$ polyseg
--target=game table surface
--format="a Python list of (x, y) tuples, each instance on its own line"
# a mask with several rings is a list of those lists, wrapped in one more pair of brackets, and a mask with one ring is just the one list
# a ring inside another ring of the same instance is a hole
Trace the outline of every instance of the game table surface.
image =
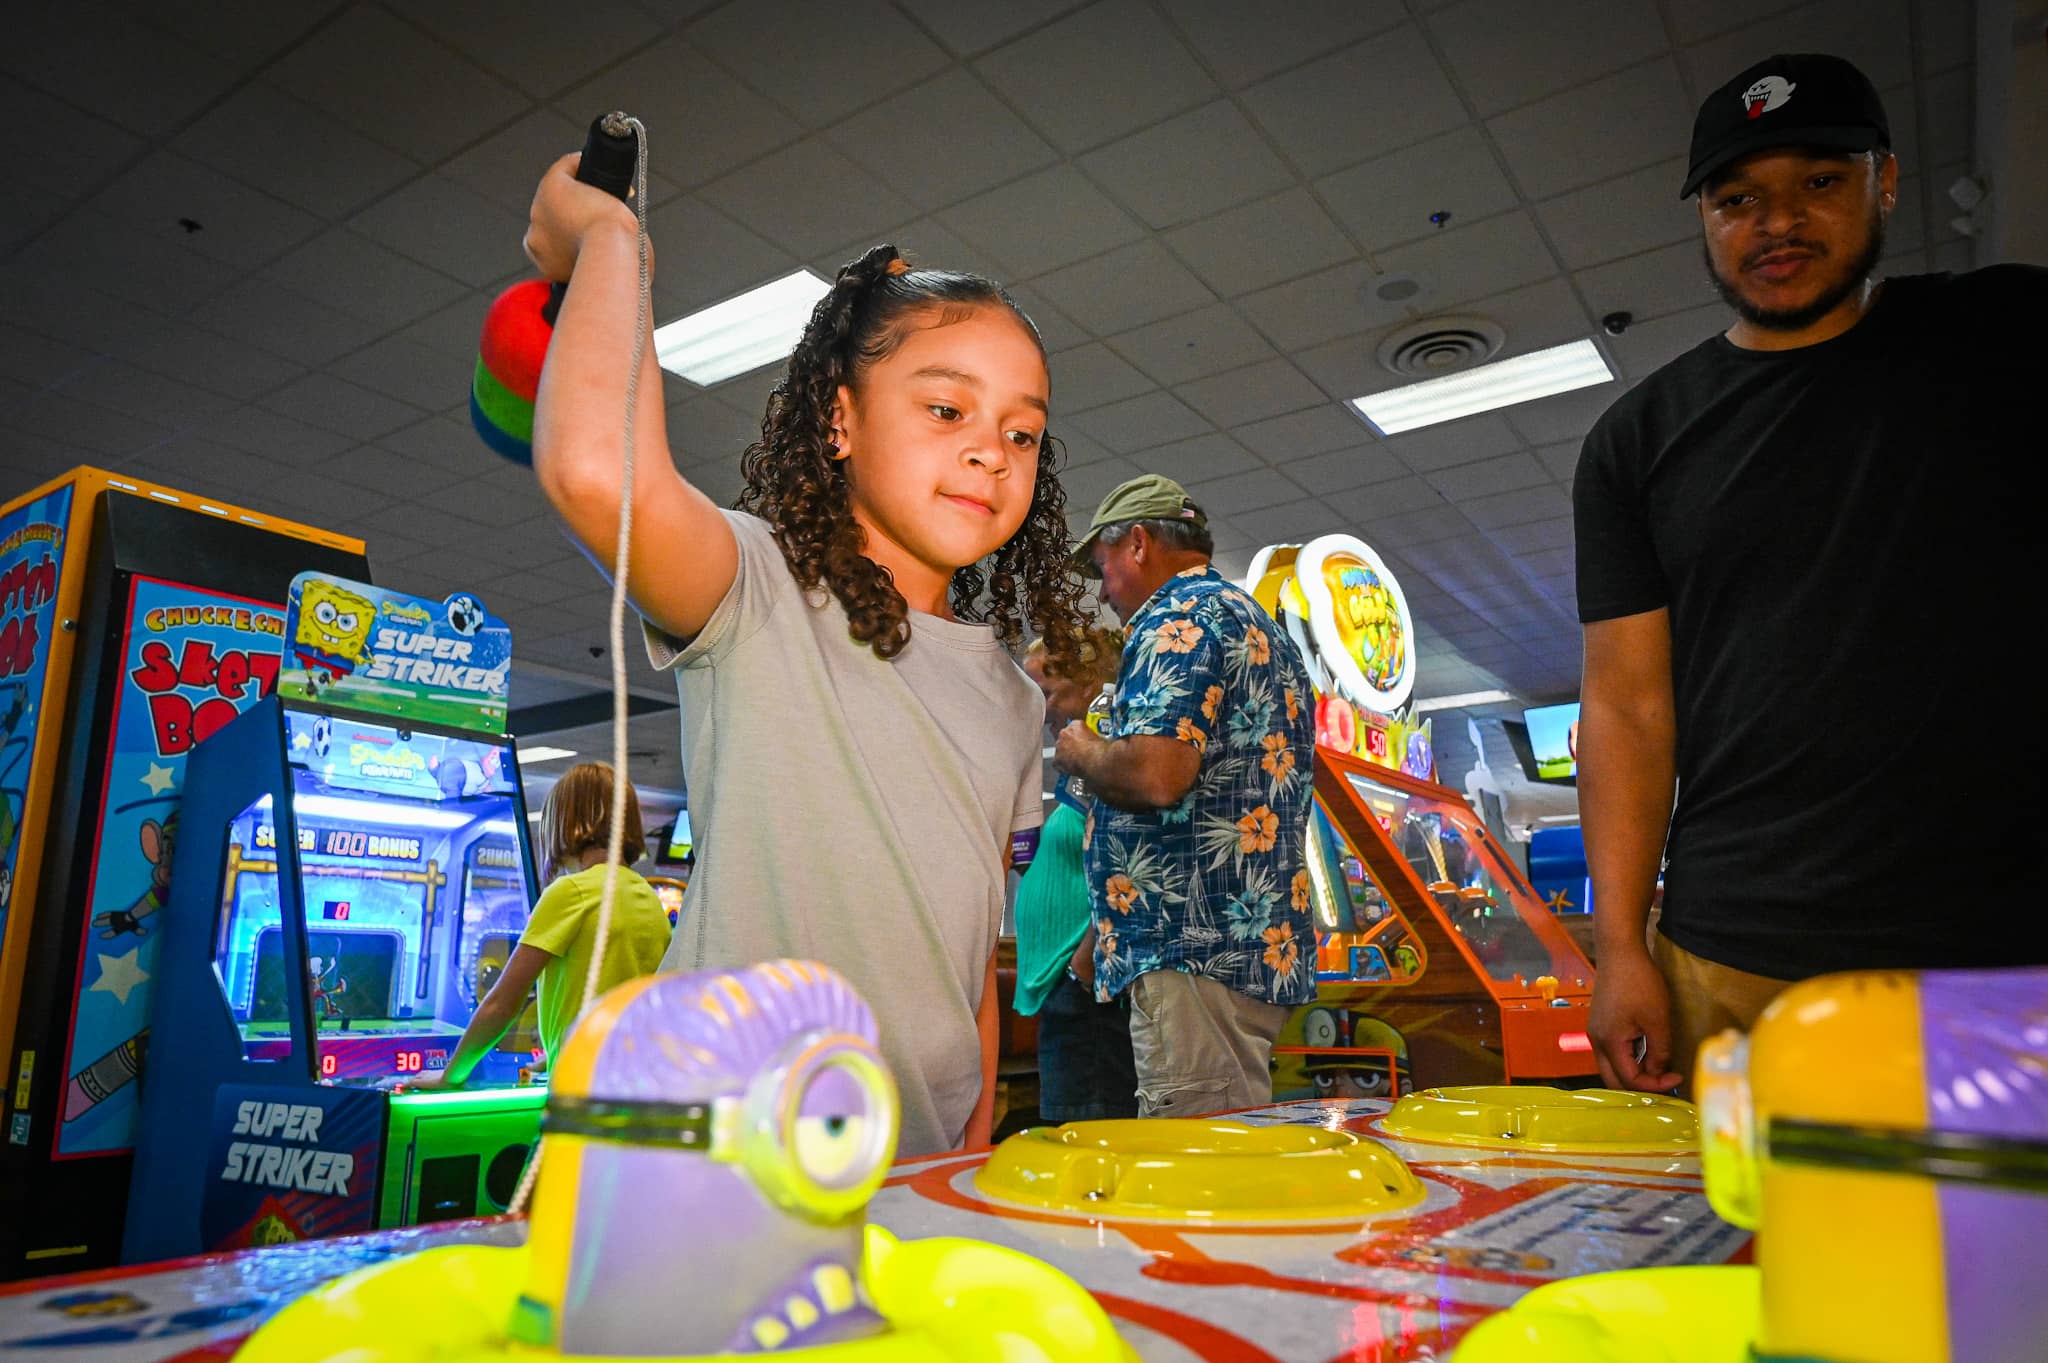
[[(1147, 1363), (1323, 1363), (1444, 1359), (1474, 1323), (1552, 1279), (1625, 1268), (1749, 1260), (1751, 1236), (1715, 1217), (1702, 1192), (1697, 1155), (1645, 1151), (1561, 1154), (1395, 1140), (1377, 1130), (1387, 1102), (1356, 1099), (1284, 1103), (1227, 1115), (1245, 1123), (1313, 1125), (1376, 1136), (1404, 1157), (1428, 1190), (1422, 1204), (1361, 1221), (1227, 1225), (1108, 1219), (999, 1204), (976, 1190), (972, 1178), (987, 1150), (899, 1161), (870, 1206), (870, 1219), (906, 1239), (951, 1234), (1022, 1249), (1068, 1273), (1092, 1292)], [(0, 1354), (13, 1363), (228, 1359), (242, 1339), (293, 1298), (350, 1271), (419, 1249), (454, 1243), (516, 1244), (525, 1234), (524, 1218), (499, 1216), (0, 1285)]]

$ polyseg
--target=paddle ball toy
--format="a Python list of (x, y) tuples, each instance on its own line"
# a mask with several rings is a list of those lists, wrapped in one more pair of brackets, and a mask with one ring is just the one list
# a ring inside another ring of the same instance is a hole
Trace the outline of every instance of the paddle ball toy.
[[(539, 378), (567, 283), (532, 279), (511, 286), (493, 304), (486, 316), (470, 397), (471, 422), (486, 445), (504, 457), (526, 466), (531, 464), (534, 408)], [(625, 114), (615, 111), (596, 118), (590, 127), (575, 178), (630, 201), (639, 141)]]

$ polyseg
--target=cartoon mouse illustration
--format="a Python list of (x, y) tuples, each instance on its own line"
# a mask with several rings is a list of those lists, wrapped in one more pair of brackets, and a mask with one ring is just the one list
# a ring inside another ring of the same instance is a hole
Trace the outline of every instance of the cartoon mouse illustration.
[(101, 937), (106, 940), (128, 932), (141, 937), (148, 935), (144, 922), (162, 909), (167, 899), (172, 869), (172, 857), (176, 834), (177, 814), (173, 812), (161, 823), (146, 818), (139, 827), (140, 846), (145, 859), (152, 864), (151, 883), (142, 895), (126, 909), (95, 915), (93, 923), (101, 929)]

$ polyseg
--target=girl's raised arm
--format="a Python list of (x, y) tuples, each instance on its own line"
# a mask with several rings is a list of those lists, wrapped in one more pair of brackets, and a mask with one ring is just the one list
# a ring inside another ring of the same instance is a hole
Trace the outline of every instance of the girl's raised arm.
[(533, 436), (534, 467), (544, 493), (580, 545), (608, 575), (615, 562), (624, 462), (624, 427), (629, 365), (639, 365), (634, 430), (634, 478), (628, 596), (642, 615), (670, 635), (688, 639), (700, 631), (729, 589), (737, 571), (737, 542), (716, 505), (677, 471), (667, 443), (662, 382), (649, 328), (641, 340), (636, 224), (632, 210), (616, 198), (573, 179), (578, 157), (570, 154), (552, 166), (537, 189), (525, 244), (528, 254), (548, 279), (575, 279), (561, 307), (537, 392)]

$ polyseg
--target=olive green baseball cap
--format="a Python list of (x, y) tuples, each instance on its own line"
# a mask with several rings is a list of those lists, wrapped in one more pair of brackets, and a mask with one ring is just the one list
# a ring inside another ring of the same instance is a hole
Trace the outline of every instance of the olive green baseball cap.
[(1101, 576), (1091, 558), (1092, 547), (1104, 528), (1119, 524), (1145, 520), (1187, 520), (1199, 527), (1206, 525), (1206, 516), (1179, 483), (1162, 475), (1146, 474), (1123, 483), (1108, 493), (1096, 509), (1088, 531), (1071, 551), (1071, 563), (1082, 576), (1092, 579)]

